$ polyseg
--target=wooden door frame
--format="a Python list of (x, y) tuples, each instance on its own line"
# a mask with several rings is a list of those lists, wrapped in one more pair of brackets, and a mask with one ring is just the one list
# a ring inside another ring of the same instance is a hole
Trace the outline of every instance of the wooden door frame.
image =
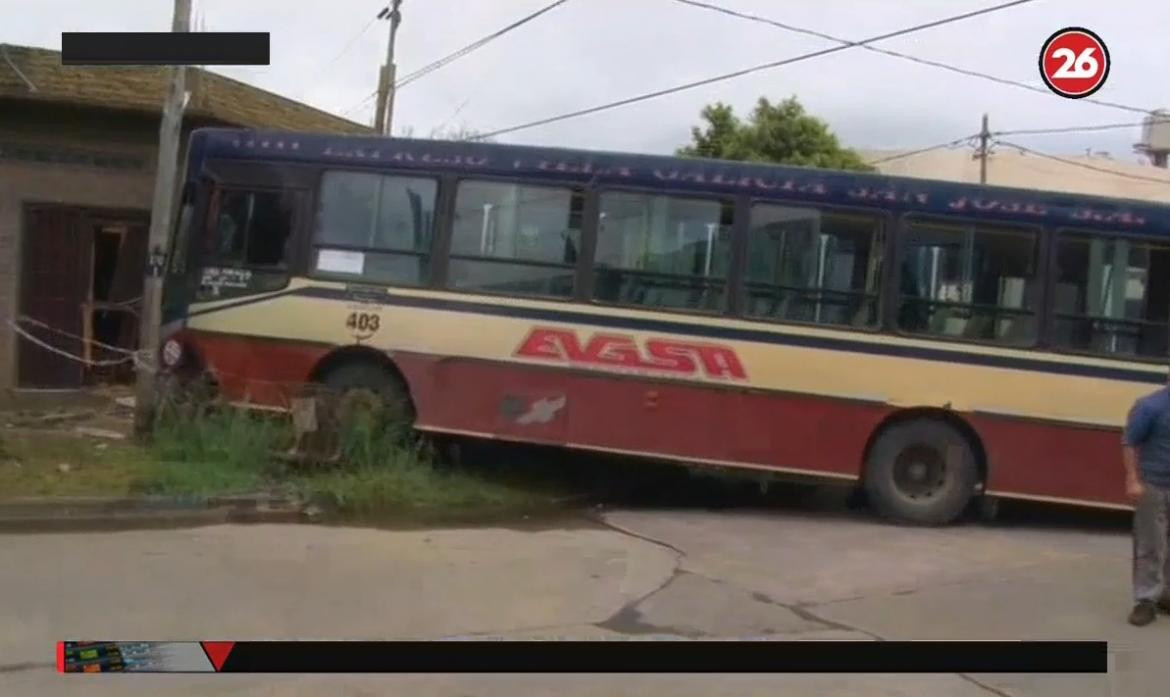
[[(14, 301), (17, 316), (23, 316), (26, 310), (24, 263), (30, 229), (30, 212), (34, 210), (62, 210), (75, 212), (79, 230), (91, 229), (92, 225), (104, 223), (125, 223), (129, 225), (143, 225), (149, 230), (151, 211), (147, 209), (120, 207), (102, 207), (39, 199), (25, 199), (20, 205), (18, 244), (15, 255), (17, 266)], [(87, 290), (79, 302), (78, 312), (82, 314), (82, 328), (89, 324), (85, 311), (88, 302), (92, 301), (94, 241), (91, 234), (90, 278), (86, 286)], [(25, 348), (16, 337), (13, 365), (14, 390), (35, 390), (40, 388), (23, 387), (19, 354)], [(84, 353), (87, 358), (92, 354), (87, 344)]]

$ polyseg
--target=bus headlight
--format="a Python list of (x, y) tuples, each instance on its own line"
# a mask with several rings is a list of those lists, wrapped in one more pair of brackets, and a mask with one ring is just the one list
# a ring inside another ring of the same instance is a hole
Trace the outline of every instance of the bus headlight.
[(173, 339), (168, 339), (163, 346), (161, 354), (163, 365), (168, 368), (173, 368), (179, 364), (183, 356), (183, 350), (181, 344), (177, 341)]

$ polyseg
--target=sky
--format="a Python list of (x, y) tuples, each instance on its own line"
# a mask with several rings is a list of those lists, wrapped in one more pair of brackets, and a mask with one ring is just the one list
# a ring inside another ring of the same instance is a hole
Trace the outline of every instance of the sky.
[[(398, 90), (393, 129), (425, 136), (440, 127), (490, 131), (832, 46), (832, 42), (666, 0), (571, 0), (471, 54)], [(686, 142), (704, 104), (722, 100), (745, 114), (759, 98), (798, 97), (808, 111), (826, 121), (845, 145), (861, 149), (922, 148), (977, 133), (982, 113), (988, 113), (992, 131), (1139, 122), (1141, 114), (1016, 88), (852, 47), (844, 51), (604, 112), (501, 136), (507, 142), (667, 154)], [(1101, 35), (1110, 50), (1112, 66), (1107, 82), (1093, 97), (1145, 109), (1170, 108), (1170, 82), (1163, 71), (1170, 63), (1170, 3), (1154, 0), (1036, 0), (1032, 3), (875, 44), (904, 53), (1041, 87), (1037, 56), (1045, 39), (1063, 26), (1083, 26)], [(389, 22), (369, 22), (389, 0), (193, 0), (200, 28), (209, 31), (270, 31), (273, 57), (268, 67), (214, 68), (218, 72), (357, 121), (372, 123), (378, 65), (385, 54)], [(1000, 0), (707, 0), (712, 4), (855, 40), (995, 4)], [(0, 42), (60, 49), (60, 31), (169, 31), (172, 0), (0, 0)], [(395, 56), (400, 77), (440, 58), (548, 4), (551, 0), (404, 0)], [(1013, 142), (1053, 154), (1083, 154), (1089, 149), (1131, 161), (1139, 127), (1094, 132), (1010, 137)]]

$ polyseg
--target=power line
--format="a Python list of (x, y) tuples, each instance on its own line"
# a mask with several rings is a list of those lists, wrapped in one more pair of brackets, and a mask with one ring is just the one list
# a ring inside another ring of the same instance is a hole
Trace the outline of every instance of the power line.
[(378, 19), (376, 14), (364, 25), (360, 31), (353, 35), (336, 55), (316, 72), (312, 77), (303, 81), (303, 86), (299, 93), (303, 94), (305, 90), (312, 87), (326, 72), (351, 50), (356, 43), (364, 36)]
[(997, 141), (997, 144), (1016, 149), (1021, 152), (1073, 166), (1135, 180), (1146, 181), (1162, 184), (1170, 184), (1170, 178), (1157, 178), (1123, 172), (1106, 168), (1037, 151), (1014, 143), (1003, 141)]
[(403, 77), (396, 82), (395, 87), (400, 88), (474, 51), (490, 42), (531, 21), (569, 1), (567, 0), (557, 0), (550, 4), (513, 22), (506, 26), (474, 42)]
[[(1050, 96), (1059, 96), (1046, 88), (981, 72), (911, 55), (888, 49), (864, 45), (867, 42), (855, 42), (818, 31), (769, 19), (696, 0), (673, 0), (682, 4), (713, 11), (738, 18), (770, 25), (788, 31), (825, 39), (842, 45), (855, 46), (874, 52), (946, 70), (967, 76), (974, 77)], [(1093, 98), (1082, 98), (1083, 101), (1136, 113), (1151, 113), (1151, 110)]]
[(863, 40), (799, 55), (668, 88), (647, 93), (551, 117), (536, 120), (478, 135), (475, 139), (488, 138), (595, 113), (736, 78), (753, 73), (839, 52), (851, 48), (916, 32), (1029, 3), (1036, 0), (1013, 0), (1008, 2), (956, 15), (868, 38)]
[(343, 117), (361, 108), (367, 104), (377, 96), (377, 90), (375, 90), (362, 99), (360, 102), (340, 112)]
[(376, 14), (364, 25), (362, 29), (349, 40), (338, 54), (323, 67), (322, 72), (333, 65), (349, 52), (359, 39), (360, 40), (379, 18)]
[(914, 150), (895, 154), (875, 160), (866, 162), (871, 166), (885, 163), (918, 155), (937, 150), (952, 148), (964, 144), (968, 144), (974, 139), (979, 137), (979, 134), (973, 134), (947, 142)]
[[(1000, 136), (1005, 135), (1039, 135), (1101, 131), (1146, 126), (1148, 122), (1127, 122), (1125, 123), (1118, 123), (1064, 127), (1029, 129), (1017, 129), (992, 132), (992, 135)], [(1170, 123), (1170, 119), (1153, 119), (1149, 123)]]

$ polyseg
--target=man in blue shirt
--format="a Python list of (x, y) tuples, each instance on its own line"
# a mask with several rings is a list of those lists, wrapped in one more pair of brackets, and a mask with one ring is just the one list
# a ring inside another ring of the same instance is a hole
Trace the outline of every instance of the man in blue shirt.
[(1133, 535), (1134, 539), (1133, 582), (1135, 605), (1128, 622), (1136, 626), (1144, 626), (1154, 622), (1158, 610), (1170, 614), (1170, 474), (1170, 387), (1164, 387), (1137, 400), (1129, 413), (1122, 441), (1127, 494), (1135, 504)]

